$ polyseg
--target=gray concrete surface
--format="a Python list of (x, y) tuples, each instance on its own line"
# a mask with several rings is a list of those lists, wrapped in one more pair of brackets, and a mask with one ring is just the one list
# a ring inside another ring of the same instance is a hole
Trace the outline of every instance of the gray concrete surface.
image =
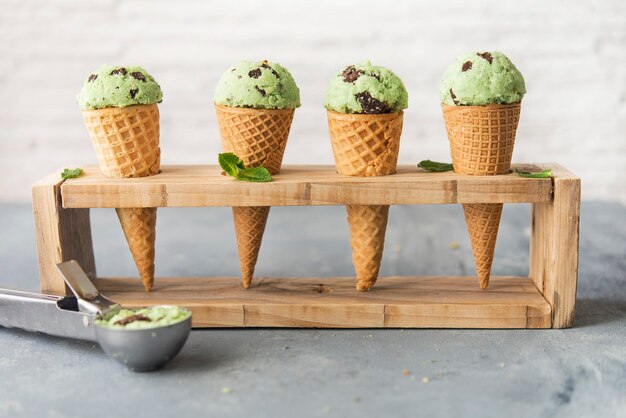
[[(202, 416), (278, 417), (283, 416), (356, 416), (605, 417), (626, 417), (626, 208), (615, 203), (585, 203), (582, 209), (580, 278), (575, 328), (564, 330), (302, 330), (287, 329), (194, 330), (183, 352), (162, 371), (148, 374), (132, 374), (110, 360), (93, 344), (31, 334), (23, 331), (0, 329), (0, 416), (177, 417)], [(261, 275), (351, 275), (348, 238), (343, 207), (272, 209), (257, 272)], [(456, 206), (392, 207), (382, 274), (473, 274), (472, 259), (460, 208)], [(157, 261), (158, 276), (236, 275), (238, 266), (229, 209), (164, 209), (159, 211)], [(36, 290), (38, 285), (30, 207), (25, 205), (0, 205), (0, 286)], [(493, 270), (495, 274), (527, 274), (528, 259), (529, 206), (509, 205), (505, 209)], [(100, 275), (132, 275), (134, 268), (112, 210), (93, 211), (94, 240)], [(459, 249), (451, 250), (450, 242), (459, 242)]]

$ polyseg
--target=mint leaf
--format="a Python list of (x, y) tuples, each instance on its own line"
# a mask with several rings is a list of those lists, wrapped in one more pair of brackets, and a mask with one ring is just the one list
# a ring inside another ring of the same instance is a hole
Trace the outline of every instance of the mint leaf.
[(515, 168), (515, 172), (518, 176), (528, 178), (548, 178), (552, 177), (552, 171), (553, 170), (549, 169), (539, 172), (531, 172), (521, 171)]
[(245, 168), (239, 171), (236, 177), (238, 180), (242, 180), (252, 182), (270, 182), (272, 179), (271, 175), (267, 169), (263, 167), (257, 167), (253, 168)]
[(262, 167), (247, 168), (239, 157), (233, 153), (223, 153), (218, 155), (218, 161), (224, 172), (230, 176), (234, 177), (238, 180), (253, 182), (268, 182), (272, 180), (271, 175), (268, 170)]
[(221, 168), (230, 176), (237, 177), (239, 170), (245, 168), (242, 160), (238, 156), (233, 153), (222, 153), (218, 155), (218, 161)]
[(436, 162), (429, 160), (422, 160), (417, 166), (428, 171), (435, 172), (444, 172), (453, 170), (453, 164), (447, 163)]
[(75, 168), (71, 169), (65, 168), (61, 173), (61, 177), (65, 180), (79, 177), (83, 172), (83, 169), (79, 168)]

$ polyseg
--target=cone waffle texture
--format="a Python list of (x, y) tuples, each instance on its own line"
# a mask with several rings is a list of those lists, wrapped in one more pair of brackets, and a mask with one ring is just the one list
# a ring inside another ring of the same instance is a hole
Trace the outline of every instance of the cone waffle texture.
[[(159, 137), (160, 131), (158, 106), (154, 104), (133, 106), (122, 108), (108, 108), (82, 112), (84, 121), (97, 154), (102, 174), (108, 177), (125, 178), (150, 176), (158, 173), (160, 166), (160, 156)], [(128, 244), (146, 291), (151, 291), (154, 281), (155, 238), (156, 234), (156, 208), (118, 208), (117, 213)]]
[[(295, 109), (278, 109), (274, 110), (230, 107), (215, 104), (223, 151), (235, 153), (246, 165), (252, 167), (263, 166), (272, 174), (279, 174)], [(250, 288), (269, 212), (270, 207), (232, 207), (243, 284), (244, 288)]]
[(374, 176), (394, 174), (396, 170), (400, 141), (403, 123), (403, 112), (371, 115), (367, 114), (345, 114), (327, 110), (329, 130), (337, 170), (339, 174), (354, 176)]
[(233, 207), (233, 213), (242, 278), (243, 288), (249, 288), (251, 284), (267, 220), (270, 208), (269, 206), (263, 206), (259, 207)]
[[(442, 104), (443, 113), (449, 140), (452, 158), (455, 172), (472, 175), (492, 175), (507, 174), (510, 169), (516, 133), (520, 115), (521, 103), (509, 105), (468, 106), (450, 106)], [(480, 287), (484, 289), (488, 286), (503, 204), (463, 204), (466, 223), (474, 256)]]
[(389, 207), (388, 205), (348, 205), (347, 210), (348, 220), (350, 231), (350, 242), (352, 250), (352, 258), (356, 273), (357, 279), (357, 290), (362, 291), (367, 291), (374, 285), (377, 280), (384, 247), (385, 232), (387, 224)]
[(229, 107), (215, 104), (222, 143), (222, 151), (235, 153), (246, 165), (254, 167), (262, 165), (272, 174), (279, 173), (295, 109), (260, 109)]
[(150, 291), (153, 287), (154, 279), (155, 242), (156, 234), (156, 208), (118, 208), (116, 211), (134, 260), (138, 269), (146, 291)]
[[(338, 174), (364, 177), (390, 175), (396, 172), (400, 141), (403, 123), (403, 112), (371, 115), (367, 114), (345, 114), (327, 110), (330, 137)], [(367, 291), (374, 285), (377, 279), (384, 248), (384, 242), (389, 210), (389, 205), (347, 205), (347, 210), (353, 263), (357, 278), (356, 290)]]
[(108, 108), (82, 112), (84, 121), (97, 154), (101, 170), (104, 176), (121, 178), (149, 176), (158, 173), (160, 166), (160, 153), (159, 140), (160, 128), (158, 106), (154, 105), (140, 105), (121, 108)]
[(463, 206), (467, 227), (474, 256), (475, 263), (480, 286), (483, 290), (488, 287), (496, 242), (501, 216), (503, 204), (464, 204)]
[(451, 153), (455, 172), (473, 175), (490, 175), (505, 174), (509, 172), (517, 128), (519, 120), (521, 105), (518, 103), (509, 105), (467, 106), (454, 106), (442, 105), (443, 113), (450, 145)]

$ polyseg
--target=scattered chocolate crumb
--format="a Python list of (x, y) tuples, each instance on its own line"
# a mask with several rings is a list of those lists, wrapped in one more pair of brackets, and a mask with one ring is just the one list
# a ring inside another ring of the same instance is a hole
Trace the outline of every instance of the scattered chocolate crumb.
[(146, 81), (146, 79), (143, 73), (139, 72), (133, 72), (129, 74), (134, 78), (141, 81)]
[(261, 69), (259, 68), (257, 68), (252, 70), (248, 72), (249, 77), (257, 79), (258, 78), (261, 76)]
[(454, 104), (457, 105), (458, 105), (461, 103), (456, 100), (456, 96), (453, 92), (451, 88), (450, 91), (449, 91)]
[(477, 55), (483, 58), (489, 62), (489, 64), (492, 64), (493, 59), (492, 55), (488, 52), (483, 52), (485, 53), (477, 53)]
[(136, 321), (145, 321), (150, 322), (151, 320), (147, 317), (141, 314), (135, 314), (119, 320), (114, 323), (114, 325), (126, 325)]
[(133, 97), (133, 100), (138, 92), (138, 89), (132, 89), (129, 92), (132, 99)]
[(124, 67), (120, 67), (120, 68), (114, 70), (109, 74), (112, 75), (125, 75), (127, 74), (127, 70)]
[(471, 70), (472, 66), (472, 62), (470, 61), (466, 61), (462, 66), (462, 72), (467, 72), (465, 71)]
[(343, 78), (346, 83), (352, 83), (360, 77), (360, 76), (365, 73), (361, 70), (357, 70), (354, 66), (348, 66), (342, 73)]
[(368, 114), (378, 114), (389, 113), (391, 110), (389, 106), (385, 103), (379, 100), (372, 97), (369, 92), (357, 93), (356, 97), (363, 109), (363, 113)]
[(97, 74), (91, 74), (88, 79), (88, 82), (92, 82), (96, 80), (98, 76)]
[(255, 89), (263, 96), (267, 95), (266, 94), (266, 91), (262, 89), (257, 86), (255, 86)]
[(237, 75), (237, 78), (240, 79), (243, 77), (241, 75)]

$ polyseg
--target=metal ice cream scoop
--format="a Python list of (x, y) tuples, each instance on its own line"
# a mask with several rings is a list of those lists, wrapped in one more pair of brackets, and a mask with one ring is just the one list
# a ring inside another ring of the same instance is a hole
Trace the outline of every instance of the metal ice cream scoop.
[(0, 327), (17, 328), (58, 336), (98, 342), (104, 352), (133, 371), (141, 372), (155, 370), (161, 367), (181, 350), (189, 335), (191, 327), (191, 315), (183, 321), (160, 327), (141, 329), (110, 328), (96, 324), (96, 319), (117, 310), (122, 309), (120, 305), (101, 295), (76, 261), (68, 261), (56, 265), (74, 296), (56, 296), (4, 289), (0, 289)]

